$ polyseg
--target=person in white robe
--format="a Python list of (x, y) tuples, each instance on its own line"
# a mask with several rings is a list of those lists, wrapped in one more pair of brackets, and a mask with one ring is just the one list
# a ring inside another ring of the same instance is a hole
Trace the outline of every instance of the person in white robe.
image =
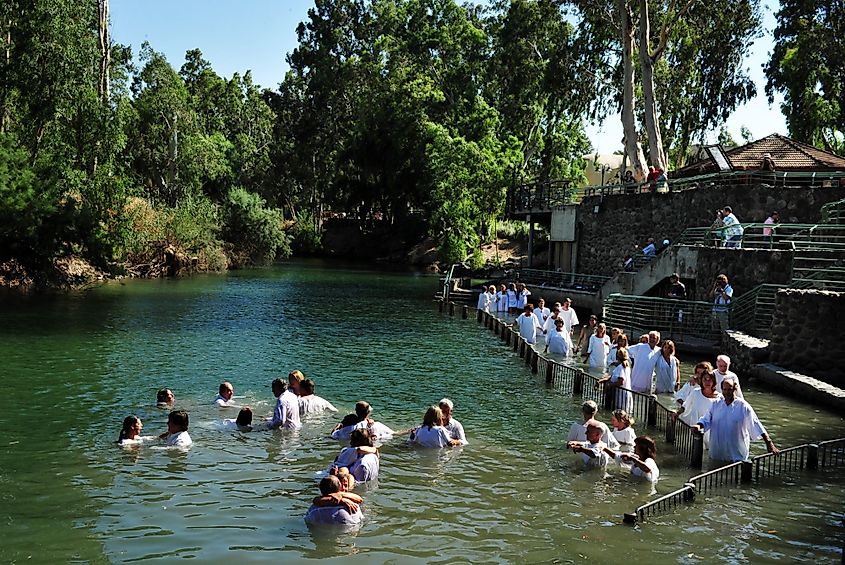
[(486, 286), (483, 286), (479, 294), (477, 304), (477, 309), (484, 311), (489, 311), (489, 307), (491, 300)]
[(443, 415), (443, 426), (449, 434), (450, 439), (458, 440), (461, 445), (467, 445), (468, 443), (462, 424), (454, 418), (454, 404), (449, 398), (442, 398), (438, 404), (439, 407)]
[(340, 525), (351, 526), (360, 524), (363, 520), (363, 515), (360, 509), (363, 499), (354, 493), (343, 492), (341, 481), (335, 476), (331, 475), (321, 479), (320, 486), (321, 496), (314, 499), (304, 518), (305, 522), (310, 525), (320, 524), (327, 525)]
[(605, 468), (609, 460), (608, 447), (602, 440), (603, 429), (601, 423), (593, 419), (585, 421), (585, 440), (571, 440), (567, 442), (567, 448), (572, 450), (575, 453), (581, 454), (583, 464), (588, 469), (601, 468)]
[(566, 296), (561, 306), (559, 316), (564, 322), (564, 331), (569, 347), (570, 353), (574, 352), (572, 337), (573, 328), (580, 323), (574, 308), (571, 307), (572, 302), (570, 298)]
[(558, 319), (554, 321), (554, 328), (551, 334), (547, 335), (545, 352), (567, 356), (570, 350), (570, 344), (566, 337), (563, 320)]
[(584, 356), (585, 359), (588, 359), (588, 367), (598, 369), (604, 369), (606, 365), (607, 355), (611, 344), (609, 336), (606, 333), (606, 326), (603, 322), (597, 325), (596, 334), (590, 337)]
[(524, 312), (515, 319), (514, 327), (518, 327), (519, 332), (522, 337), (526, 339), (527, 343), (532, 344), (536, 343), (536, 338), (538, 327), (537, 319), (533, 315), (533, 307), (531, 304), (527, 304), (524, 308)]
[(653, 378), (656, 364), (661, 354), (661, 350), (658, 346), (660, 339), (660, 332), (653, 331), (648, 333), (648, 342), (635, 344), (628, 348), (628, 352), (633, 362), (631, 374), (631, 382), (630, 386), (633, 391), (650, 394), (652, 392)]
[(550, 309), (545, 306), (545, 301), (542, 297), (538, 301), (538, 305), (533, 309), (533, 314), (537, 320), (539, 328), (538, 334), (545, 333), (545, 325), (547, 321), (551, 314)]
[(424, 416), (422, 425), (411, 431), (409, 438), (410, 444), (428, 448), (440, 448), (461, 445), (460, 440), (452, 440), (443, 424), (443, 413), (439, 406), (430, 406), (427, 410)]
[(736, 380), (727, 376), (722, 382), (722, 390), (723, 398), (715, 402), (704, 416), (700, 418), (696, 425), (702, 431), (710, 431), (710, 458), (717, 461), (735, 462), (749, 460), (750, 440), (762, 438), (766, 445), (768, 452), (773, 453), (779, 452), (752, 408), (746, 401), (735, 396)]
[(598, 380), (597, 385), (606, 382), (614, 389), (614, 407), (625, 411), (629, 413), (633, 410), (633, 395), (630, 389), (631, 373), (631, 364), (626, 347), (617, 350), (617, 356), (610, 376)]
[(607, 425), (599, 421), (594, 418), (598, 411), (598, 406), (593, 400), (587, 400), (582, 405), (583, 423), (579, 422), (573, 423), (567, 437), (567, 441), (578, 441), (583, 442), (587, 440), (586, 433), (586, 421), (595, 420), (602, 429), (601, 441), (611, 449), (618, 450), (619, 444), (613, 436)]
[(495, 294), (496, 300), (496, 310), (498, 318), (503, 318), (507, 314), (509, 305), (508, 306), (508, 301), (507, 286), (504, 284), (502, 284), (499, 291)]
[(652, 483), (658, 482), (660, 472), (656, 462), (656, 444), (649, 436), (639, 436), (634, 441), (634, 453), (621, 453), (617, 454), (617, 459), (623, 462), (631, 464), (631, 472), (632, 476), (644, 479)]
[(680, 389), (680, 363), (675, 354), (675, 343), (671, 340), (666, 340), (661, 347), (661, 354), (657, 361), (655, 368), (655, 392), (659, 394), (662, 393), (668, 393), (673, 394)]
[(744, 398), (739, 381), (739, 379), (736, 373), (730, 370), (731, 360), (729, 356), (723, 354), (717, 356), (715, 375), (717, 381), (716, 386), (717, 390), (721, 390), (721, 383), (727, 376), (735, 379), (737, 386), (737, 390), (735, 395), (739, 398)]
[(700, 388), (702, 375), (705, 373), (712, 373), (713, 371), (711, 364), (705, 361), (697, 363), (694, 368), (694, 373), (684, 385), (675, 395), (675, 400), (677, 404), (682, 405), (692, 392), (694, 390)]
[(298, 397), (300, 416), (318, 415), (327, 412), (338, 412), (337, 408), (333, 406), (330, 402), (325, 399), (314, 394), (315, 388), (315, 384), (312, 379), (306, 379), (300, 383), (300, 396)]

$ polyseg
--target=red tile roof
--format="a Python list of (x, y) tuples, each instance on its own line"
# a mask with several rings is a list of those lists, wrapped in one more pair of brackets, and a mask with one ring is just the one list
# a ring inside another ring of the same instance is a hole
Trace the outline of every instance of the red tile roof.
[[(765, 154), (769, 154), (777, 171), (829, 171), (834, 170), (845, 171), (845, 158), (778, 134), (773, 134), (739, 147), (724, 152), (734, 170), (758, 170)], [(676, 171), (674, 176), (685, 176), (718, 171), (717, 166), (708, 158), (691, 164)]]

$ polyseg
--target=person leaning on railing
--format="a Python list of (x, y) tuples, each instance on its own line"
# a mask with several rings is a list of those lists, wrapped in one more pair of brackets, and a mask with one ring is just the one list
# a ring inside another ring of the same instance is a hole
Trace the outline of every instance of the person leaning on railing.
[(709, 452), (712, 460), (729, 462), (746, 461), (750, 458), (750, 439), (762, 438), (766, 445), (768, 452), (776, 454), (780, 452), (761, 423), (752, 407), (744, 400), (735, 396), (737, 381), (732, 377), (726, 377), (722, 382), (722, 390), (723, 398), (713, 403), (707, 413), (699, 419), (695, 426), (702, 432), (710, 431), (710, 443)]

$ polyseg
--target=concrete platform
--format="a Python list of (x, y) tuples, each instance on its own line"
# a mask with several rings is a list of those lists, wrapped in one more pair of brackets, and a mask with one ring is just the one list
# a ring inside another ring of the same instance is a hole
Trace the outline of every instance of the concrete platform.
[(767, 386), (789, 394), (793, 398), (845, 412), (845, 390), (839, 388), (811, 377), (785, 369), (776, 365), (766, 363), (752, 366), (751, 371), (754, 378), (764, 382)]

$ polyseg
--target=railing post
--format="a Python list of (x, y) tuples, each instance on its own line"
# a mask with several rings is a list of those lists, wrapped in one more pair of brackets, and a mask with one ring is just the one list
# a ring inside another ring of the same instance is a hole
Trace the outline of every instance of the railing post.
[(655, 427), (657, 422), (657, 409), (658, 399), (656, 395), (652, 394), (649, 399), (647, 421), (647, 425), (650, 427)]
[(819, 460), (818, 456), (819, 446), (816, 444), (811, 444), (808, 446), (807, 461), (807, 468), (810, 470), (817, 470), (819, 465)]
[(462, 310), (462, 319), (468, 319), (468, 305), (463, 305)]
[(632, 513), (624, 513), (623, 516), (623, 523), (631, 525), (636, 525), (638, 521), (638, 518), (636, 512)]
[(580, 370), (576, 370), (575, 375), (573, 381), (573, 396), (577, 394), (580, 395), (583, 393), (583, 387), (584, 373)]
[(545, 380), (547, 384), (552, 384), (553, 382), (554, 368), (555, 362), (548, 360), (547, 362)]
[(742, 483), (747, 483), (751, 482), (753, 474), (754, 463), (751, 461), (743, 461), (740, 466), (741, 472), (740, 479)]
[(531, 356), (531, 370), (534, 374), (538, 373), (539, 357), (539, 353), (535, 349), (531, 348), (532, 353)]
[(684, 485), (686, 489), (683, 494), (683, 500), (686, 502), (692, 502), (695, 500), (696, 492), (696, 486), (692, 483), (685, 483)]
[(675, 440), (677, 423), (677, 418), (672, 418), (670, 413), (668, 419), (665, 434), (665, 440), (667, 444), (674, 444)]
[(454, 302), (450, 302), (449, 305), (449, 315), (453, 317), (454, 317), (455, 313), (455, 304)]
[(438, 300), (438, 309), (440, 313), (443, 313), (445, 304), (445, 302), (444, 300), (440, 300), (439, 302)]
[(697, 427), (692, 430), (692, 446), (691, 465), (693, 468), (700, 469), (703, 467), (704, 436), (704, 435)]
[(603, 407), (608, 410), (613, 410), (614, 406), (614, 400), (615, 394), (614, 387), (607, 386), (607, 383), (603, 383), (602, 386), (603, 403)]

